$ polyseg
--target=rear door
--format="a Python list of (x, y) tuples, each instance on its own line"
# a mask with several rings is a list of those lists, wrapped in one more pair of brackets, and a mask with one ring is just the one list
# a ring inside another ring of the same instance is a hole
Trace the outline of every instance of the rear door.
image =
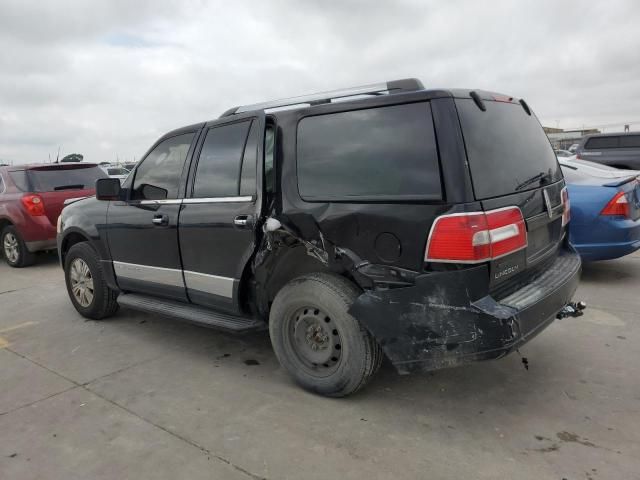
[(194, 303), (235, 312), (239, 309), (238, 287), (245, 267), (255, 248), (255, 225), (260, 213), (260, 198), (262, 171), (262, 157), (265, 127), (264, 115), (251, 117), (237, 118), (211, 124), (203, 134), (197, 152), (192, 163), (189, 186), (180, 216), (179, 227), (179, 239), (184, 271), (184, 277), (189, 298)]
[(187, 131), (162, 140), (148, 153), (135, 170), (126, 201), (111, 202), (108, 211), (108, 241), (117, 281), (121, 289), (187, 301), (178, 243), (178, 219), (186, 182), (185, 164), (197, 136), (198, 131)]
[(525, 220), (527, 231), (527, 248), (491, 262), (491, 284), (495, 285), (519, 274), (553, 256), (557, 251), (564, 234), (562, 223), (563, 206), (562, 201), (563, 177), (554, 152), (540, 124), (534, 114), (527, 111), (521, 104), (514, 101), (484, 101), (486, 110), (482, 111), (472, 99), (456, 99), (456, 105), (459, 113), (475, 196), (486, 211), (512, 206), (519, 207)]

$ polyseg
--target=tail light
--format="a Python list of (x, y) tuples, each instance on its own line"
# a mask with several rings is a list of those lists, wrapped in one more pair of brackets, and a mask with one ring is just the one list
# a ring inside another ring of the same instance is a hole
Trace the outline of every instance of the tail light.
[(519, 207), (508, 207), (490, 211), (444, 215), (437, 218), (431, 229), (425, 254), (425, 261), (432, 262), (463, 263), (479, 263), (495, 259), (525, 248), (527, 244), (527, 235), (525, 223)]
[(569, 222), (571, 217), (570, 210), (570, 204), (569, 193), (566, 185), (561, 192), (561, 198), (563, 207), (562, 222), (562, 226), (566, 226)]
[(582, 158), (580, 154), (576, 154), (576, 159), (578, 160), (582, 160)]
[(630, 210), (630, 206), (624, 192), (620, 191), (612, 198), (601, 212), (600, 215), (612, 216), (610, 215), (619, 216), (623, 216), (627, 218), (631, 218)]
[(23, 205), (27, 211), (31, 216), (40, 216), (45, 215), (44, 204), (43, 200), (41, 196), (36, 194), (26, 194), (20, 199)]

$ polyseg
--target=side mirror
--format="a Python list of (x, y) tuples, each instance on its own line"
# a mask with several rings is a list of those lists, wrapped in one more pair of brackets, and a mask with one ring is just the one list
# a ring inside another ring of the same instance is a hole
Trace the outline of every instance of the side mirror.
[(101, 178), (96, 181), (96, 198), (99, 200), (109, 201), (110, 200), (119, 200), (121, 196), (121, 184), (119, 179), (115, 178)]

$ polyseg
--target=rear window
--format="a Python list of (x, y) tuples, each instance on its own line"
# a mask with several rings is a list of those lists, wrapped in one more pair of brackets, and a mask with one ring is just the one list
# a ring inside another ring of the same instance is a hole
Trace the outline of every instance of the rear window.
[(460, 118), (474, 190), (477, 199), (496, 197), (537, 188), (544, 184), (548, 184), (562, 179), (562, 174), (555, 154), (540, 124), (534, 115), (528, 115), (520, 104), (489, 101), (485, 101), (486, 111), (481, 111), (472, 99), (457, 99), (456, 103)]
[(433, 200), (442, 198), (438, 158), (431, 110), (428, 103), (410, 104), (367, 109), (308, 117), (301, 120), (298, 127), (297, 148), (297, 168), (299, 192), (303, 199), (313, 201), (421, 199)]
[(27, 171), (28, 181), (30, 186), (29, 190), (35, 192), (45, 192), (61, 190), (88, 189), (95, 188), (96, 179), (108, 177), (102, 169), (97, 166), (86, 167), (62, 168), (54, 168), (32, 169)]

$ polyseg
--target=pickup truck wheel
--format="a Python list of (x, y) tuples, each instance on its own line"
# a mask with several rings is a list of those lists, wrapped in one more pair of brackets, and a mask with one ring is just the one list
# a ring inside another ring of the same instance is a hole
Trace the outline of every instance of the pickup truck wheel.
[(102, 266), (94, 249), (85, 241), (72, 246), (65, 257), (65, 280), (69, 296), (76, 310), (85, 317), (97, 320), (112, 316), (118, 310), (117, 292), (109, 288), (105, 281)]
[(347, 310), (360, 293), (357, 287), (346, 279), (333, 274), (315, 273), (296, 278), (283, 287), (277, 295), (272, 305), (269, 326), (272, 345), (280, 363), (293, 377), (297, 383), (307, 390), (327, 396), (338, 397), (350, 395), (366, 385), (381, 364), (382, 352), (374, 339)]
[(1, 237), (2, 252), (8, 265), (15, 268), (20, 268), (32, 265), (35, 261), (35, 254), (28, 251), (27, 247), (14, 226), (6, 226), (2, 232)]

